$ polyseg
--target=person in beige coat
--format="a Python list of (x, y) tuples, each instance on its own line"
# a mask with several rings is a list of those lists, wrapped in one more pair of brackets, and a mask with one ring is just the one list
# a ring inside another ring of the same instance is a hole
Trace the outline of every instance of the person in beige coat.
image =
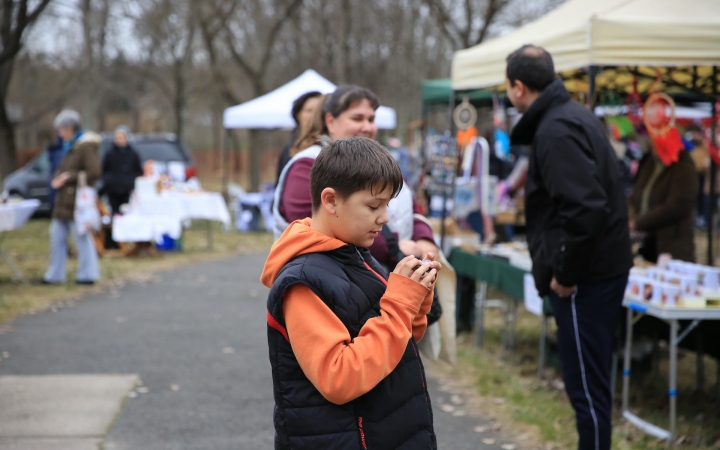
[(51, 182), (51, 187), (57, 190), (50, 228), (51, 253), (49, 266), (42, 280), (44, 284), (63, 284), (66, 278), (67, 236), (72, 233), (78, 253), (78, 268), (76, 278), (77, 284), (94, 284), (100, 276), (97, 252), (90, 233), (79, 234), (74, 222), (75, 201), (79, 174), (85, 172), (87, 183), (90, 187), (98, 180), (101, 174), (99, 154), (100, 137), (97, 133), (83, 131), (80, 116), (75, 110), (64, 110), (55, 118), (54, 125), (63, 142), (63, 158)]

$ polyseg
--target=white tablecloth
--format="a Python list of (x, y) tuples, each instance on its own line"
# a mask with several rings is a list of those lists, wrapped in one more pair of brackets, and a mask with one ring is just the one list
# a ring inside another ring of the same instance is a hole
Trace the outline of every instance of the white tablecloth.
[(175, 218), (168, 216), (145, 216), (138, 214), (132, 213), (121, 216), (115, 216), (113, 223), (113, 239), (117, 242), (148, 242), (153, 241), (161, 243), (163, 239), (163, 235), (167, 235), (174, 239), (179, 239), (182, 232), (181, 222)]
[(24, 201), (0, 204), (0, 232), (8, 231), (20, 228), (28, 221), (34, 212), (41, 204), (39, 200), (35, 199), (22, 200)]
[(229, 211), (221, 194), (213, 192), (187, 193), (166, 193), (159, 195), (133, 195), (130, 204), (130, 212), (122, 216), (115, 216), (113, 223), (113, 239), (118, 242), (162, 241), (162, 235), (166, 234), (174, 239), (178, 239), (182, 232), (182, 223), (187, 220), (200, 219), (218, 221), (229, 227), (231, 221)]
[(230, 224), (231, 218), (223, 197), (220, 193), (212, 192), (203, 192), (199, 193), (165, 193), (155, 196), (133, 196), (130, 206), (132, 211), (144, 216), (156, 216), (160, 215), (173, 217), (180, 221), (191, 219), (201, 219), (218, 221), (226, 225)]

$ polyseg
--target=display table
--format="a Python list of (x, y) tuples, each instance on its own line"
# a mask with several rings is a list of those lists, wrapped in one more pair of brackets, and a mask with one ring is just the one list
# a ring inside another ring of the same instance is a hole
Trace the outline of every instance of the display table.
[(231, 217), (224, 199), (220, 193), (214, 192), (203, 192), (183, 193), (165, 192), (156, 196), (136, 196), (131, 200), (130, 207), (133, 213), (137, 213), (143, 216), (169, 216), (179, 221), (199, 219), (218, 221), (227, 226), (231, 223)]
[(24, 283), (28, 282), (14, 263), (10, 256), (2, 249), (2, 243), (9, 232), (21, 228), (32, 216), (35, 211), (41, 204), (39, 200), (35, 199), (22, 200), (24, 201), (0, 204), (0, 255), (8, 265), (17, 279)]
[[(503, 309), (504, 321), (502, 335), (502, 351), (501, 355), (504, 359), (506, 354), (511, 358), (514, 347), (514, 341), (518, 302), (525, 298), (524, 278), (530, 271), (531, 267), (527, 267), (527, 262), (522, 258), (511, 258), (510, 261), (488, 254), (470, 253), (459, 248), (454, 248), (448, 259), (458, 275), (474, 279), (480, 283), (480, 289), (476, 296), (476, 343), (480, 347), (484, 331), (484, 308), (491, 306), (498, 306)], [(539, 347), (538, 373), (541, 377), (544, 371), (548, 313), (549, 306), (546, 301), (541, 314), (542, 323)], [(487, 300), (487, 289), (488, 285), (495, 287), (507, 295), (508, 300)]]
[[(230, 214), (224, 199), (220, 193), (212, 192), (199, 192), (185, 193), (165, 192), (158, 195), (147, 195), (139, 196), (134, 194), (129, 205), (130, 212), (122, 216), (116, 216), (113, 221), (113, 239), (117, 242), (135, 242), (152, 241), (161, 242), (163, 233), (174, 239), (180, 238), (183, 222), (197, 219), (220, 222), (227, 227), (231, 222)], [(212, 247), (212, 227), (208, 223), (208, 247)]]
[(163, 235), (167, 235), (173, 239), (180, 239), (182, 232), (182, 225), (180, 221), (170, 216), (146, 216), (139, 214), (133, 213), (121, 216), (119, 215), (115, 216), (113, 222), (113, 239), (117, 242), (154, 242), (161, 243), (163, 240)]
[[(623, 303), (627, 310), (627, 327), (624, 358), (622, 401), (622, 409), (623, 417), (633, 424), (647, 433), (662, 439), (673, 440), (675, 436), (676, 423), (677, 377), (677, 356), (678, 344), (703, 320), (720, 320), (720, 307), (710, 307), (698, 309), (675, 307), (660, 307), (644, 302), (625, 299)], [(631, 370), (631, 353), (633, 325), (645, 315), (649, 315), (668, 322), (670, 326), (669, 347), (669, 386), (668, 393), (670, 406), (669, 419), (669, 431), (641, 419), (629, 411), (629, 386)], [(679, 320), (692, 320), (690, 324), (681, 331), (679, 329)]]
[(523, 283), (524, 275), (529, 272), (513, 265), (510, 262), (494, 256), (482, 254), (472, 254), (455, 247), (452, 251), (448, 260), (455, 269), (457, 274), (472, 278), (478, 281), (484, 282), (502, 291), (512, 298), (520, 299), (524, 298), (524, 288)]

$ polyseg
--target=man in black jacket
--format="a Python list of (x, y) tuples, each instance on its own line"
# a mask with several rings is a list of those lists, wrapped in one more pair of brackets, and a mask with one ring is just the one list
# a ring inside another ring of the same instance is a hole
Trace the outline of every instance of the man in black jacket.
[(561, 80), (555, 78), (553, 59), (545, 49), (527, 44), (508, 56), (506, 74), (509, 99), (523, 116), (512, 131), (512, 145), (531, 145), (529, 170), (525, 188), (527, 232), (536, 286), (541, 295), (549, 295), (558, 330), (558, 344), (566, 392), (576, 413), (576, 423), (579, 435), (579, 449), (606, 450), (611, 446), (611, 396), (609, 380), (613, 340), (632, 258), (629, 237), (627, 208), (615, 155), (601, 123), (588, 109), (571, 99)]

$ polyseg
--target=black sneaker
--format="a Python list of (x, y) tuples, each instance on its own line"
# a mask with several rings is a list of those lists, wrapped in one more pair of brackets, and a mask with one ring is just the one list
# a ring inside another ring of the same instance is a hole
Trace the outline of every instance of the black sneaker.
[(33, 280), (32, 279), (31, 284), (40, 285), (47, 285), (58, 286), (63, 284), (64, 283), (50, 282), (43, 278), (39, 279)]
[(94, 285), (96, 281), (92, 280), (76, 280), (76, 284), (81, 285)]

